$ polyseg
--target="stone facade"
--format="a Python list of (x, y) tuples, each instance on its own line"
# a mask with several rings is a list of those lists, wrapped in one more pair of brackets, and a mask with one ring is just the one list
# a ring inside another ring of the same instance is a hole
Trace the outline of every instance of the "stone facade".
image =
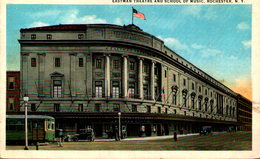
[[(163, 41), (143, 31), (135, 25), (124, 26), (95, 24), (85, 25), (62, 25), (21, 29), (21, 37), (19, 41), (21, 45), (21, 96), (27, 94), (30, 98), (30, 108), (32, 114), (47, 114), (56, 117), (58, 127), (77, 131), (87, 125), (95, 126), (94, 115), (89, 122), (81, 123), (74, 118), (80, 116), (79, 118), (87, 118), (94, 113), (105, 119), (98, 121), (97, 131), (101, 131), (100, 136), (104, 135), (106, 128), (116, 123), (117, 118), (116, 114), (120, 111), (122, 115), (122, 124), (128, 127), (129, 135), (136, 135), (135, 131), (130, 133), (130, 128), (139, 132), (141, 128), (149, 129), (146, 135), (155, 135), (170, 134), (174, 131), (186, 130), (190, 132), (198, 131), (200, 126), (213, 124), (216, 130), (223, 130), (229, 125), (234, 125), (237, 121), (237, 105), (236, 94), (231, 90), (171, 50), (165, 46)], [(64, 124), (66, 118), (73, 118), (73, 123)], [(105, 123), (106, 117), (111, 121)], [(111, 118), (107, 114), (113, 114)], [(156, 132), (152, 133), (155, 128)]]

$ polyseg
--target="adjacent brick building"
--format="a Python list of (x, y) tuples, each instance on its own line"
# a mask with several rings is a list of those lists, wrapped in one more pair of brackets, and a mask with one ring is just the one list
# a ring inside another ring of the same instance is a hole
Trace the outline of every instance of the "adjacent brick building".
[(6, 111), (9, 112), (19, 112), (20, 110), (20, 71), (7, 71), (6, 88), (7, 93), (6, 96)]

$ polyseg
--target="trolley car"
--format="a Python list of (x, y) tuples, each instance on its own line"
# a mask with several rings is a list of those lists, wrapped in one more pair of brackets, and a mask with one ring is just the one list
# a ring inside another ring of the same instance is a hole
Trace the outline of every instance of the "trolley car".
[[(54, 141), (55, 139), (55, 121), (53, 117), (40, 115), (28, 115), (28, 139), (30, 143), (41, 142), (45, 142)], [(20, 142), (25, 140), (25, 116), (23, 115), (7, 115), (6, 118), (6, 139), (7, 143), (14, 142)]]

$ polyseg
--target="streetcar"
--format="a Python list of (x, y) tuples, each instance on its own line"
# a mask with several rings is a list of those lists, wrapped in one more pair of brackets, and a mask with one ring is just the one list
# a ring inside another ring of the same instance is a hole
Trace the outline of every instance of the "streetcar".
[[(38, 115), (28, 115), (28, 140), (30, 143), (43, 142), (50, 142), (55, 141), (55, 120), (54, 118), (50, 116)], [(24, 142), (25, 138), (25, 116), (23, 115), (7, 115), (6, 118), (6, 141), (7, 143), (18, 142)]]

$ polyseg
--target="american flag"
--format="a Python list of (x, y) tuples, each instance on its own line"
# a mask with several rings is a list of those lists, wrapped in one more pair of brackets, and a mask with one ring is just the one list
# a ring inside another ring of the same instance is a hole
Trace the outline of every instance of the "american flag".
[(146, 20), (145, 15), (143, 13), (139, 12), (135, 9), (133, 7), (133, 16), (141, 19)]

